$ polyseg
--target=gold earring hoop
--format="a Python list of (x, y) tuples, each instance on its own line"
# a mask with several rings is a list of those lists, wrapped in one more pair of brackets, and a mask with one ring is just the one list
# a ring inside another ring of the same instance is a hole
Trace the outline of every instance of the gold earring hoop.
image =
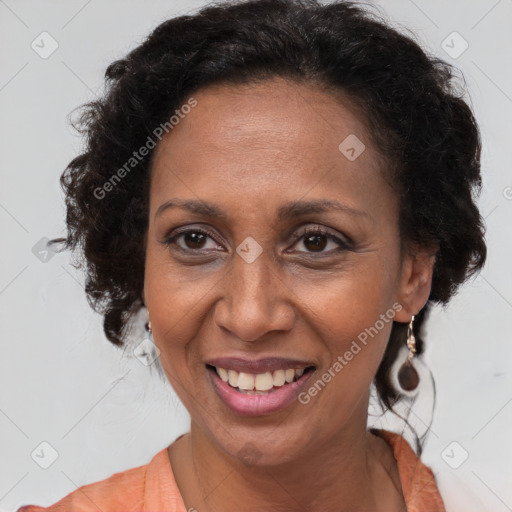
[(148, 316), (148, 320), (145, 325), (145, 328), (147, 332), (152, 333), (151, 322), (149, 319), (149, 310), (147, 310)]
[(412, 391), (416, 389), (419, 383), (419, 377), (418, 373), (412, 364), (412, 360), (416, 352), (416, 340), (413, 331), (414, 314), (410, 321), (407, 332), (407, 345), (409, 352), (407, 359), (400, 368), (398, 372), (397, 378), (400, 385), (405, 391)]

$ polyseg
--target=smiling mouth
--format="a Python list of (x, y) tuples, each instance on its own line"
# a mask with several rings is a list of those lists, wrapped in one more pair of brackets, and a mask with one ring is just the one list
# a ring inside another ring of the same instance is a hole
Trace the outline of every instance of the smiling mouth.
[(236, 371), (231, 369), (222, 368), (207, 364), (207, 367), (210, 372), (215, 372), (218, 377), (232, 388), (240, 393), (250, 395), (267, 395), (300, 379), (304, 375), (314, 371), (315, 367), (311, 366), (304, 368), (296, 368), (280, 369), (257, 374)]

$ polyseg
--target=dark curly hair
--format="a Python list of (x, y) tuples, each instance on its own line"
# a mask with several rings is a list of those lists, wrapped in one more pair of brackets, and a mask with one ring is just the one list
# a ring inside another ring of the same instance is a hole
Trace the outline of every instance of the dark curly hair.
[[(195, 14), (180, 16), (161, 23), (142, 44), (106, 69), (106, 92), (101, 99), (84, 105), (75, 127), (86, 137), (85, 151), (71, 161), (61, 177), (67, 208), (67, 238), (54, 239), (49, 243), (64, 243), (63, 249), (80, 247), (80, 266), (86, 265), (86, 292), (90, 306), (103, 315), (105, 337), (116, 345), (123, 345), (129, 320), (144, 306), (142, 297), (152, 151), (110, 189), (105, 199), (96, 194), (133, 156), (133, 151), (145, 145), (157, 126), (163, 125), (193, 92), (212, 84), (243, 84), (278, 76), (301, 82), (307, 82), (350, 98), (368, 126), (369, 135), (385, 161), (400, 201), (400, 228), (402, 241), (438, 247), (429, 301), (414, 320), (418, 355), (423, 352), (422, 324), (432, 303), (446, 304), (461, 283), (483, 267), (486, 257), (483, 220), (475, 203), (481, 187), (480, 164), (481, 141), (478, 126), (455, 81), (454, 67), (424, 52), (412, 38), (392, 28), (377, 15), (352, 2), (338, 2), (322, 5), (313, 0), (242, 0), (208, 5)], [(389, 371), (406, 339), (407, 324), (394, 322), (390, 339), (374, 383), (381, 400), (389, 409), (399, 397), (390, 382)]]

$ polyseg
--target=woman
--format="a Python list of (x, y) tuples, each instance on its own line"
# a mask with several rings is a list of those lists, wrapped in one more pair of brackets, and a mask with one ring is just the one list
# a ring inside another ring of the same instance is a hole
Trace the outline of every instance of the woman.
[[(18, 511), (61, 510), (229, 511), (284, 510), (444, 511), (434, 476), (400, 435), (384, 430), (367, 430), (368, 404), (372, 383), (386, 408), (421, 386), (414, 363), (423, 351), (421, 328), (431, 303), (447, 303), (460, 284), (484, 265), (486, 253), (482, 220), (474, 200), (480, 186), (480, 137), (472, 112), (452, 89), (450, 65), (427, 57), (417, 44), (350, 2), (317, 5), (313, 0), (256, 0), (222, 4), (161, 23), (141, 46), (107, 68), (108, 90), (104, 98), (87, 106), (81, 119), (88, 148), (70, 163), (61, 180), (66, 191), (68, 235), (64, 247), (83, 250), (87, 272), (86, 290), (92, 305), (104, 315), (105, 334), (113, 344), (123, 345), (129, 320), (145, 307), (150, 333), (166, 376), (191, 415), (191, 430), (154, 456), (148, 464), (82, 487), (48, 508), (27, 505)], [(407, 347), (409, 355), (395, 374), (400, 348)]]

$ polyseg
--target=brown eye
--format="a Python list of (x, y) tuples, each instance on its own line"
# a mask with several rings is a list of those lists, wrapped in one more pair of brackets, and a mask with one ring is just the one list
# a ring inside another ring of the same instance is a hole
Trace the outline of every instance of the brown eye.
[[(306, 250), (300, 252), (325, 254), (326, 253), (331, 253), (350, 248), (350, 243), (347, 241), (340, 238), (324, 228), (320, 227), (310, 228), (304, 231), (298, 241), (302, 243)], [(331, 250), (323, 251), (330, 243), (332, 244)]]
[(304, 238), (304, 246), (310, 250), (314, 251), (322, 251), (327, 244), (328, 240), (325, 235), (320, 235), (316, 234), (314, 235), (310, 235)]
[(193, 231), (189, 231), (183, 234), (182, 233), (183, 240), (187, 246), (187, 248), (194, 249), (198, 249), (202, 248), (205, 242), (208, 237), (201, 232)]
[[(204, 252), (214, 250), (222, 250), (222, 247), (216, 242), (213, 234), (208, 231), (198, 228), (191, 229), (188, 229), (166, 237), (161, 243), (165, 246), (169, 248), (172, 246), (178, 250), (192, 253), (195, 252)], [(208, 240), (211, 240), (210, 247), (207, 248)], [(181, 240), (181, 244), (177, 242)]]

